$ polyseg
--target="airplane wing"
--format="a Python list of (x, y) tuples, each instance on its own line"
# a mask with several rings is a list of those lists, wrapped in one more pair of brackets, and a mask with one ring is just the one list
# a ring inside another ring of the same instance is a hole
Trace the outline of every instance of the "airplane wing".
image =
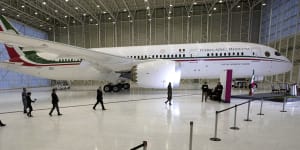
[(128, 71), (135, 65), (145, 61), (140, 60), (136, 60), (124, 57), (108, 54), (89, 49), (73, 46), (61, 43), (54, 42), (46, 40), (38, 39), (30, 37), (15, 34), (7, 32), (0, 32), (0, 42), (3, 43), (10, 45), (18, 46), (20, 47), (24, 47), (24, 49), (34, 48), (34, 51), (51, 53), (55, 54), (59, 56), (75, 56), (84, 59), (84, 60), (89, 62), (96, 66), (98, 65), (114, 71)]

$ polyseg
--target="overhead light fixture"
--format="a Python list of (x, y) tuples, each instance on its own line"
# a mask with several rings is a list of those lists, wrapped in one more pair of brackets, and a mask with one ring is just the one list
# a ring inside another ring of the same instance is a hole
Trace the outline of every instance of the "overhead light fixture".
[(151, 14), (149, 13), (146, 15), (151, 16)]
[(21, 8), (25, 8), (24, 4), (23, 6), (22, 4)]
[(116, 22), (114, 21), (111, 23), (116, 24)]
[(86, 16), (86, 13), (83, 13), (83, 16)]
[(111, 20), (111, 17), (107, 18), (110, 20)]
[(144, 0), (144, 2), (148, 2), (148, 0)]
[(58, 10), (54, 10), (56, 14), (58, 11)]
[(36, 12), (33, 14), (38, 15), (38, 13)]
[(18, 17), (20, 17), (19, 13), (17, 16)]
[(77, 22), (74, 20), (71, 22), (74, 24)]
[(169, 11), (168, 13), (171, 14), (173, 12)]
[(76, 10), (80, 9), (78, 8), (80, 7), (75, 7)]
[(101, 6), (99, 5), (95, 6), (98, 8)]
[(101, 13), (105, 14), (108, 12), (104, 11)]
[(188, 15), (188, 19), (189, 18), (192, 16)]
[(94, 25), (98, 26), (98, 22), (97, 24)]
[(67, 18), (69, 16), (65, 15), (64, 17)]
[(173, 7), (173, 5), (171, 4), (168, 6)]
[(172, 17), (168, 16), (168, 20), (172, 19), (170, 18)]
[(68, 2), (70, 0), (65, 0), (65, 2)]
[(47, 17), (46, 20), (49, 20), (51, 18)]
[(128, 11), (126, 10), (128, 9), (123, 9), (124, 12)]
[(222, 3), (224, 1), (220, 0), (219, 1), (219, 3)]
[(242, 6), (238, 5), (237, 8), (240, 8)]
[(42, 23), (40, 26), (41, 27), (43, 27)]
[(215, 8), (214, 6), (213, 10), (217, 10), (216, 6)]
[(41, 3), (44, 5), (46, 5), (46, 2), (44, 1)]
[(151, 17), (150, 19), (149, 17), (148, 21), (152, 21)]
[(148, 6), (145, 8), (148, 10), (151, 8)]
[(193, 2), (193, 5), (197, 5), (197, 2)]
[(262, 3), (262, 6), (266, 6), (267, 4), (266, 3)]
[(64, 26), (63, 28), (66, 29), (68, 27)]
[(49, 27), (48, 29), (51, 30), (53, 29)]
[(213, 15), (212, 14), (208, 14), (209, 17)]
[(128, 19), (129, 18), (132, 16), (128, 15)]
[(5, 11), (5, 9), (3, 8), (0, 10)]
[(88, 21), (92, 22), (94, 20), (92, 18)]

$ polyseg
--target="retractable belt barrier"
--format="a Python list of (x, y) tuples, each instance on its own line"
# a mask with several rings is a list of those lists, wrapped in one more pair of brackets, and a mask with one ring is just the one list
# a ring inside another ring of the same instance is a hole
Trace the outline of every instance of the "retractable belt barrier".
[[(250, 117), (249, 119), (250, 111), (250, 105), (252, 101), (256, 101), (253, 99), (251, 100), (246, 101), (248, 102), (242, 102), (244, 103), (237, 104), (231, 107), (218, 111), (216, 111), (215, 124), (214, 137), (210, 138), (211, 141), (221, 141), (221, 139), (217, 137), (217, 133), (218, 121), (218, 114), (223, 112), (234, 108), (235, 109), (234, 118), (234, 126), (229, 128), (235, 130), (239, 130), (239, 129), (236, 125), (237, 109), (237, 107), (248, 103), (248, 105), (247, 118), (243, 121), (251, 121)], [(260, 113), (261, 115), (262, 109), (262, 101), (261, 104)]]
[(143, 150), (147, 150), (147, 141), (143, 141), (143, 143), (135, 147), (130, 149), (131, 150), (136, 150), (142, 147), (143, 147)]

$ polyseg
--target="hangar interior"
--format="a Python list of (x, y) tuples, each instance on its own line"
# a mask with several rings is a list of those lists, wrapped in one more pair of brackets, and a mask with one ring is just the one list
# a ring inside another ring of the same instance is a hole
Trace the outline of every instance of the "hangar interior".
[[(299, 46), (299, 39), (298, 34), (300, 29), (299, 24), (299, 4), (297, 0), (289, 0), (285, 1), (275, 0), (205, 0), (201, 1), (193, 0), (91, 0), (84, 1), (74, 0), (7, 0), (2, 0), (0, 13), (16, 21), (14, 21), (18, 30), (27, 35), (42, 34), (41, 38), (87, 48), (107, 47), (164, 44), (213, 42), (235, 41), (259, 43), (273, 47), (279, 50), (282, 54), (290, 59), (294, 66), (292, 71), (284, 74), (268, 77), (264, 77), (264, 83), (300, 83)], [(21, 88), (25, 84), (29, 87), (46, 86), (52, 82), (34, 78), (30, 79), (25, 75), (16, 74), (1, 69), (1, 89)], [(82, 85), (98, 84), (98, 82), (88, 81), (72, 81), (73, 84)], [(1, 47), (1, 60), (7, 58), (6, 53)], [(201, 82), (202, 79), (190, 81), (184, 81), (181, 83), (188, 83)], [(25, 83), (19, 85), (15, 83), (16, 81)]]
[[(17, 29), (24, 34), (33, 36), (39, 34), (41, 38), (87, 48), (124, 46), (189, 43), (236, 41), (260, 43), (276, 48), (284, 55), (288, 57), (294, 65), (293, 70), (285, 74), (267, 77), (264, 78), (264, 83), (295, 83), (299, 84), (300, 80), (299, 49), (299, 5), (298, 1), (292, 0), (285, 1), (275, 0), (206, 0), (202, 1), (192, 0), (104, 0), (89, 0), (85, 1), (73, 0), (6, 0), (2, 0), (0, 13), (14, 20)], [(25, 84), (29, 87), (46, 86), (53, 82), (13, 73), (5, 70), (1, 70), (1, 89), (21, 88)], [(86, 81), (72, 81), (73, 84), (89, 85), (98, 82)], [(7, 58), (6, 53), (1, 46), (0, 60)], [(192, 81), (184, 81), (181, 83), (201, 82), (201, 79)]]

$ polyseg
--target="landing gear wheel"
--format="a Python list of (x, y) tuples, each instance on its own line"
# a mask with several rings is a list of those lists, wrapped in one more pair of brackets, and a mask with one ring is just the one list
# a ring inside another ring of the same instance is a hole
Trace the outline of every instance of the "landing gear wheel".
[(119, 92), (121, 88), (120, 87), (119, 85), (115, 85), (112, 87), (112, 91), (115, 92)]
[(106, 92), (111, 92), (112, 90), (112, 86), (110, 85), (105, 85), (103, 89), (105, 93)]
[(130, 84), (129, 83), (125, 83), (124, 85), (123, 83), (123, 87), (125, 90), (130, 89)]

